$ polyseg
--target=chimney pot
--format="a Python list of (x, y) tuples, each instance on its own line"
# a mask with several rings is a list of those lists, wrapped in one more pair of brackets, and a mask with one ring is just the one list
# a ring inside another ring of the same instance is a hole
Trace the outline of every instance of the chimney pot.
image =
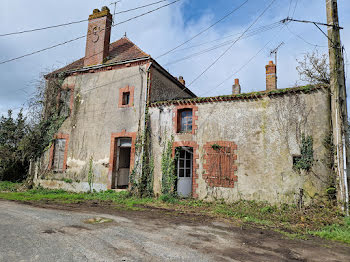
[(181, 84), (185, 85), (185, 79), (184, 81), (183, 76), (179, 76), (179, 79), (178, 79)]
[(274, 61), (269, 61), (269, 64), (265, 66), (266, 70), (266, 90), (268, 91), (277, 89), (277, 70), (276, 65), (272, 62)]
[(108, 7), (102, 7), (101, 12), (98, 8), (93, 10), (93, 14), (89, 15), (88, 31), (86, 41), (86, 49), (84, 61), (84, 66), (96, 65), (97, 64), (102, 64), (107, 57), (108, 57), (111, 31), (112, 20), (112, 16)]
[(238, 94), (242, 93), (241, 92), (241, 87), (239, 83), (239, 79), (235, 79), (234, 81), (234, 85), (232, 87), (232, 93), (233, 95)]

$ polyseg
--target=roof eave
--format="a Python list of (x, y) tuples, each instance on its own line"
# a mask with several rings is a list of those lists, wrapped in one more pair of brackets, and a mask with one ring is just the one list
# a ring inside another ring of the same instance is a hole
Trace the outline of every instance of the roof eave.
[[(98, 69), (110, 66), (125, 64), (135, 62), (147, 60), (152, 58), (150, 56), (146, 56), (148, 57), (144, 57), (135, 59), (121, 61), (104, 64), (95, 65), (86, 67), (75, 69), (59, 72), (54, 74), (55, 76), (61, 74), (72, 74), (78, 72), (84, 72), (86, 71)], [(48, 73), (50, 74), (44, 75), (45, 80), (46, 79), (53, 73)]]

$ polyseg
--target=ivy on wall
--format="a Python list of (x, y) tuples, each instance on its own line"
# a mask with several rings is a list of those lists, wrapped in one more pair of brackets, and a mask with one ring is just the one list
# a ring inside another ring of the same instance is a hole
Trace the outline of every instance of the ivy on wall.
[(129, 177), (130, 187), (131, 193), (140, 197), (153, 197), (153, 183), (154, 163), (154, 159), (151, 152), (151, 139), (150, 118), (147, 107), (145, 117), (145, 129), (142, 135), (138, 137), (135, 146), (135, 150), (140, 156), (141, 154), (141, 159), (137, 159), (134, 167)]
[(175, 159), (172, 154), (172, 145), (174, 140), (173, 135), (170, 140), (165, 143), (164, 149), (162, 153), (161, 165), (162, 171), (162, 194), (164, 195), (171, 194), (175, 194), (175, 185), (177, 177), (175, 173)]
[(296, 159), (295, 160), (293, 164), (295, 169), (309, 171), (311, 168), (314, 160), (313, 153), (314, 155), (313, 144), (313, 140), (312, 136), (305, 136), (305, 134), (302, 134), (302, 138), (300, 148), (301, 156)]

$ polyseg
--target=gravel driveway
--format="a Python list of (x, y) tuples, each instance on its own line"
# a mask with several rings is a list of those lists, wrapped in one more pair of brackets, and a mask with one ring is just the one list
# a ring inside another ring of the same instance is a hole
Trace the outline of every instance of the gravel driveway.
[(0, 200), (0, 261), (129, 261), (274, 261), (350, 261), (350, 246), (318, 239), (304, 240), (292, 240), (286, 239), (281, 235), (272, 231), (246, 227), (241, 228), (226, 222), (218, 221), (208, 218), (155, 210), (139, 211), (126, 211), (92, 208), (77, 208), (69, 210), (56, 209), (52, 207), (39, 207)]

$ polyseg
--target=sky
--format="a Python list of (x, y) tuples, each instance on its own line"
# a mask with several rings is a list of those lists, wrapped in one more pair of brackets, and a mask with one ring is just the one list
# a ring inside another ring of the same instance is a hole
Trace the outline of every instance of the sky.
[[(271, 50), (284, 43), (279, 49), (277, 65), (278, 77), (278, 88), (286, 88), (303, 84), (296, 71), (297, 59), (301, 59), (306, 53), (316, 51), (328, 54), (328, 39), (312, 24), (291, 22), (286, 26), (275, 23), (289, 16), (298, 19), (326, 22), (325, 0), (276, 0), (263, 16), (259, 16), (272, 0), (249, 0), (238, 10), (221, 22), (177, 50), (157, 59), (157, 57), (189, 39), (221, 18), (237, 7), (243, 4), (247, 0), (180, 0), (174, 4), (147, 15), (112, 28), (111, 42), (118, 40), (126, 33), (127, 37), (152, 57), (174, 76), (183, 76), (192, 91), (199, 96), (230, 95), (235, 78), (239, 78), (242, 92), (260, 91), (265, 89), (265, 66), (269, 60), (275, 60), (270, 54)], [(71, 43), (11, 62), (0, 65), (0, 114), (5, 114), (9, 108), (16, 112), (24, 106), (35, 90), (35, 86), (43, 74), (72, 62), (84, 56), (85, 50), (85, 38)], [(86, 19), (93, 9), (107, 5), (114, 12), (113, 0), (63, 0), (57, 1), (37, 0), (33, 1), (21, 0), (3, 0), (0, 12), (0, 34), (42, 27)], [(35, 32), (0, 37), (0, 62), (16, 57), (87, 34), (87, 22)], [(340, 24), (343, 28), (341, 36), (350, 60), (350, 0), (338, 0)], [(118, 23), (173, 1), (169, 1), (131, 12), (115, 15), (115, 22)], [(117, 4), (117, 12), (152, 3), (158, 0), (123, 0)], [(233, 45), (232, 41), (248, 28), (257, 19), (259, 20), (250, 28), (256, 32), (249, 37), (241, 39)], [(232, 47), (207, 71), (197, 79), (202, 72), (228, 49), (232, 45)], [(222, 43), (220, 47), (210, 51), (206, 51)], [(265, 27), (272, 24), (272, 29)], [(348, 76), (348, 65), (345, 72)], [(263, 25), (267, 31), (261, 30)], [(198, 80), (189, 85), (194, 79)]]

